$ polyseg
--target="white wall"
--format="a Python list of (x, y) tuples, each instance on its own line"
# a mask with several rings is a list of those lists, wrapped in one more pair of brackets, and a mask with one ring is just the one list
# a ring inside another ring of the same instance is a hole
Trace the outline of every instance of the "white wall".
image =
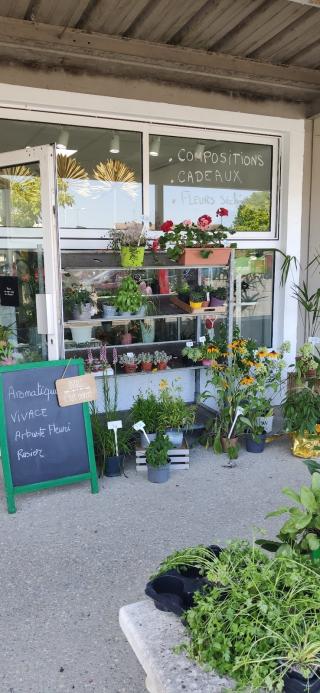
[[(308, 254), (309, 254), (309, 262), (314, 258), (317, 253), (320, 255), (320, 116), (314, 120), (313, 129), (312, 171), (311, 191), (310, 210), (310, 230)], [(320, 266), (316, 266), (314, 270), (310, 269), (308, 276), (308, 286), (311, 293), (320, 287)], [(320, 328), (317, 335), (320, 337)]]

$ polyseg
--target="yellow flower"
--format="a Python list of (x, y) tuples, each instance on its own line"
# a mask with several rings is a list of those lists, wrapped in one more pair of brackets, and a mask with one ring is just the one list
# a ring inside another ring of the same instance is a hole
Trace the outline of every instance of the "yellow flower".
[(264, 365), (260, 362), (255, 362), (251, 365), (254, 367), (257, 369), (264, 367), (262, 366)]
[(209, 352), (207, 353), (219, 354), (219, 350), (218, 348), (214, 346), (210, 346), (211, 347), (208, 347), (207, 351)]
[(266, 349), (262, 349), (258, 351), (258, 357), (261, 358), (266, 358), (269, 354), (269, 353)]
[(272, 351), (268, 353), (268, 357), (271, 358), (276, 359), (280, 357), (280, 353), (273, 350)]
[(240, 384), (245, 385), (250, 385), (254, 383), (255, 381), (255, 380), (253, 377), (249, 376), (246, 377), (245, 377), (240, 380)]
[(320, 424), (316, 424), (315, 429), (316, 433), (320, 433)]
[(168, 388), (168, 381), (165, 379), (161, 379), (160, 384), (159, 382), (159, 386), (160, 390), (163, 390)]

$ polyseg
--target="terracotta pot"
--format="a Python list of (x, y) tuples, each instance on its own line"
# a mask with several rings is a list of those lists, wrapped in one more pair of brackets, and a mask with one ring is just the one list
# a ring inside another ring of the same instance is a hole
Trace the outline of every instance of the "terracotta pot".
[(152, 362), (142, 362), (141, 365), (141, 370), (146, 372), (150, 372), (151, 371), (153, 366)]
[[(180, 265), (191, 266), (203, 265), (210, 266), (224, 266), (228, 264), (231, 252), (230, 248), (201, 248), (185, 248), (178, 261)], [(201, 252), (202, 250), (210, 251), (208, 257), (202, 257)]]
[(158, 370), (165, 370), (167, 367), (167, 362), (163, 361), (165, 362), (159, 362), (157, 365)]
[(137, 365), (135, 364), (131, 364), (133, 365), (126, 365), (124, 366), (124, 370), (126, 374), (130, 374), (134, 373), (137, 369)]
[(231, 447), (236, 447), (238, 443), (238, 437), (233, 437), (229, 439), (226, 437), (221, 437), (221, 441), (222, 447), (224, 452), (227, 452), (228, 448)]

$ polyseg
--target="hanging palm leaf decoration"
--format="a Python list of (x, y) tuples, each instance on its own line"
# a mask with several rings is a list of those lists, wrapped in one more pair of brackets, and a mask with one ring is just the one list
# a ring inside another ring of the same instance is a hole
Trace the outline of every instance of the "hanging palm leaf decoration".
[(81, 166), (75, 158), (68, 157), (58, 154), (57, 157), (57, 174), (58, 178), (65, 179), (88, 180), (88, 174), (86, 170)]
[(111, 188), (112, 183), (121, 183), (121, 188), (129, 194), (135, 197), (136, 193), (136, 189), (135, 172), (131, 169), (123, 162), (119, 160), (108, 159), (107, 161), (98, 163), (93, 172), (94, 178), (106, 184), (108, 188)]
[(27, 181), (16, 180), (23, 178), (27, 179), (35, 176), (26, 165), (15, 165), (17, 166), (5, 167), (0, 169), (0, 189), (8, 189), (14, 183), (18, 183), (22, 184)]

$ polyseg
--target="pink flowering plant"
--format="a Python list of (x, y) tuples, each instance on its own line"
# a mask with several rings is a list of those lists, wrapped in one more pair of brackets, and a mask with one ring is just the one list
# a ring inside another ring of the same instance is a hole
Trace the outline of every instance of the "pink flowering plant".
[(174, 260), (178, 260), (185, 248), (201, 248), (200, 254), (204, 257), (208, 257), (212, 248), (222, 247), (224, 241), (228, 235), (222, 224), (222, 217), (228, 215), (228, 210), (224, 209), (224, 213), (220, 214), (222, 208), (216, 212), (220, 219), (220, 224), (213, 224), (211, 216), (204, 214), (199, 217), (196, 223), (189, 219), (187, 219), (175, 225), (171, 220), (165, 221), (159, 229), (164, 233), (159, 239), (159, 245), (162, 250), (166, 250), (169, 257)]

